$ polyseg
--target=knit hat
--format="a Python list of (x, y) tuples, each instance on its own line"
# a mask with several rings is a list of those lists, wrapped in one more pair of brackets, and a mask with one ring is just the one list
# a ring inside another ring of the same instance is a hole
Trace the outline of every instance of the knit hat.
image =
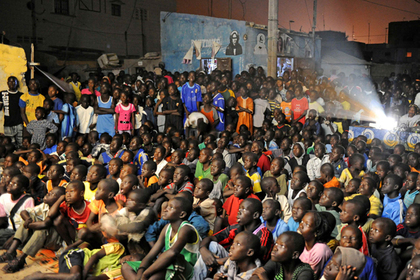
[(349, 265), (355, 268), (356, 268), (355, 275), (353, 276), (359, 276), (360, 274), (363, 270), (365, 266), (366, 262), (366, 258), (364, 254), (357, 250), (353, 248), (338, 246), (335, 251), (335, 253), (340, 252), (341, 252), (342, 257), (341, 266), (345, 266)]

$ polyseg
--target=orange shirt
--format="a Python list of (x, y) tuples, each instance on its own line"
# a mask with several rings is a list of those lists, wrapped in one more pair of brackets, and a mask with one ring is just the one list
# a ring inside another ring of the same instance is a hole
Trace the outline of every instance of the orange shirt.
[[(118, 205), (118, 209), (112, 213), (109, 213), (103, 200), (93, 200), (89, 205), (89, 210), (90, 208), (91, 212), (97, 215), (98, 215), (98, 222), (102, 221), (101, 220), (101, 217), (105, 214), (110, 214), (108, 215), (114, 216), (119, 212), (117, 211), (123, 208), (121, 205), (117, 204)], [(105, 232), (102, 232), (105, 238), (107, 239), (108, 243), (119, 242), (118, 239), (117, 239), (113, 237), (108, 237)]]
[(158, 179), (156, 175), (154, 175), (149, 178), (144, 178), (144, 186), (148, 187), (153, 184), (158, 182)]
[(203, 107), (200, 112), (204, 115), (205, 115), (208, 120), (209, 120), (210, 124), (213, 124), (214, 123), (214, 119), (213, 110), (210, 110), (210, 112), (206, 112)]
[(420, 171), (418, 170), (413, 167), (411, 167), (411, 172), (413, 172), (420, 173)]
[[(46, 182), (46, 186), (49, 193), (53, 188), (52, 182), (53, 181), (49, 180)], [(63, 180), (60, 181), (58, 186), (61, 187), (66, 185), (67, 183), (67, 181), (63, 179)]]
[(328, 182), (324, 184), (324, 188), (329, 188), (333, 187), (340, 188), (340, 183), (336, 177), (332, 177), (334, 178)]
[(287, 121), (290, 122), (291, 120), (292, 113), (291, 106), (292, 103), (290, 102), (283, 101), (281, 104), (281, 108), (283, 113), (285, 116)]
[[(45, 170), (46, 166), (44, 166), (42, 161), (40, 161), (36, 163), (40, 168), (40, 173), (38, 174), (43, 174), (41, 173)], [(28, 161), (27, 161), (21, 157), (19, 157), (19, 161), (23, 162), (26, 165), (28, 165)]]

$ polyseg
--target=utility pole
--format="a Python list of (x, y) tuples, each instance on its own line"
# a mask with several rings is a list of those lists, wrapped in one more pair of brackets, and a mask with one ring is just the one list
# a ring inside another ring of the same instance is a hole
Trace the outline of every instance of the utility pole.
[(269, 0), (268, 15), (268, 47), (267, 76), (272, 76), (270, 77), (276, 78), (277, 62), (277, 49), (276, 45), (277, 45), (278, 21), (278, 0)]
[(387, 38), (388, 28), (385, 28), (385, 45), (387, 42)]
[(312, 34), (313, 48), (313, 52), (312, 57), (315, 58), (315, 33), (317, 17), (317, 0), (314, 0), (313, 7), (313, 19)]

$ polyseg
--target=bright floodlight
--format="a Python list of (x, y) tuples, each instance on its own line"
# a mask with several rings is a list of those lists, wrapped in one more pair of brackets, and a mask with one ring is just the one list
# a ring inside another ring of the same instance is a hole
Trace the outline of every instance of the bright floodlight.
[(376, 121), (376, 123), (373, 123), (372, 126), (379, 129), (383, 129), (392, 130), (398, 126), (398, 122), (393, 118), (384, 116), (385, 117), (378, 118)]

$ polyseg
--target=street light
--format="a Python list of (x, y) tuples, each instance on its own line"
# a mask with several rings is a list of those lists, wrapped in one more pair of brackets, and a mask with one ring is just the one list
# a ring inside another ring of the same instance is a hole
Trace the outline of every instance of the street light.
[(289, 29), (291, 32), (291, 24), (295, 22), (293, 20), (289, 20)]

